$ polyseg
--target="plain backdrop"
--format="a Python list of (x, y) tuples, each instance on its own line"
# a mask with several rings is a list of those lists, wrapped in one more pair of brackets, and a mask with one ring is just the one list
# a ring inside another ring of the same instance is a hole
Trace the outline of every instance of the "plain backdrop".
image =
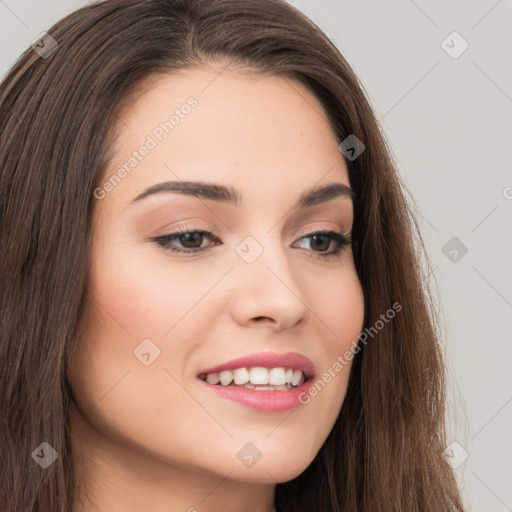
[[(412, 197), (432, 268), (431, 275), (445, 319), (443, 344), (445, 348), (449, 373), (449, 443), (447, 455), (461, 484), (469, 510), (480, 512), (512, 512), (512, 341), (511, 337), (512, 299), (512, 74), (512, 0), (453, 1), (413, 0), (386, 1), (382, 0), (292, 0), (292, 4), (305, 13), (330, 37), (361, 79), (394, 154), (401, 175)], [(88, 3), (75, 0), (0, 0), (0, 72), (2, 77), (25, 48), (62, 16)]]

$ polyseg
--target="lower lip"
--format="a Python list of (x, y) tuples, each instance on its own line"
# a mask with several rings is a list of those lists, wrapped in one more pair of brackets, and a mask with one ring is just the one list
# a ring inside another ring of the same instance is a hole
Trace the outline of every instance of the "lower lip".
[(237, 402), (247, 407), (263, 412), (282, 412), (304, 405), (298, 398), (307, 396), (307, 390), (310, 385), (309, 379), (300, 386), (292, 388), (286, 391), (269, 390), (265, 391), (260, 391), (247, 388), (231, 386), (212, 385), (198, 378), (202, 384), (206, 386), (219, 396), (232, 401)]

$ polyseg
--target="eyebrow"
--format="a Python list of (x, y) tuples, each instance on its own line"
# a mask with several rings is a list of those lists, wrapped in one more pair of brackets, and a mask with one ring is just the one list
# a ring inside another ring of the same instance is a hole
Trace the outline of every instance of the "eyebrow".
[[(150, 187), (133, 199), (132, 203), (139, 201), (151, 195), (161, 193), (179, 193), (185, 195), (231, 204), (235, 206), (241, 206), (242, 202), (242, 196), (237, 190), (229, 186), (208, 183), (204, 182), (184, 181), (169, 181), (157, 184)], [(297, 209), (309, 207), (324, 203), (338, 197), (345, 197), (355, 201), (355, 194), (353, 190), (345, 184), (339, 183), (332, 183), (310, 189), (301, 194), (293, 208)]]

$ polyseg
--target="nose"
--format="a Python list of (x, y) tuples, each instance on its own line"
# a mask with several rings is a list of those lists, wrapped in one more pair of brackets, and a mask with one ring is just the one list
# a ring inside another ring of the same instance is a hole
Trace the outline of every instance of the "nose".
[(306, 320), (311, 313), (311, 309), (307, 303), (303, 292), (300, 286), (300, 275), (291, 268), (283, 247), (276, 243), (268, 242), (261, 255), (254, 262), (249, 263), (241, 258), (237, 261), (236, 266), (231, 276), (232, 287), (230, 291), (232, 295), (230, 302), (231, 315), (238, 324), (246, 327), (253, 326), (269, 327), (276, 331), (293, 327)]

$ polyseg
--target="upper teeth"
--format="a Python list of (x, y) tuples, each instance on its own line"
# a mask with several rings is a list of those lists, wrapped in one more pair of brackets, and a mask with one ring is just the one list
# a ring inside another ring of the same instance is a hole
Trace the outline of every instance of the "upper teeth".
[[(226, 370), (218, 372), (206, 374), (206, 381), (210, 384), (220, 384), (228, 387), (233, 381), (235, 385), (242, 385), (248, 383), (255, 385), (281, 385), (290, 384), (294, 386), (298, 386), (304, 382), (304, 377), (303, 372), (297, 369), (286, 369), (282, 367), (272, 368), (268, 369), (263, 367), (253, 367), (249, 369), (244, 367), (233, 370)], [(203, 375), (199, 377), (203, 378)]]

